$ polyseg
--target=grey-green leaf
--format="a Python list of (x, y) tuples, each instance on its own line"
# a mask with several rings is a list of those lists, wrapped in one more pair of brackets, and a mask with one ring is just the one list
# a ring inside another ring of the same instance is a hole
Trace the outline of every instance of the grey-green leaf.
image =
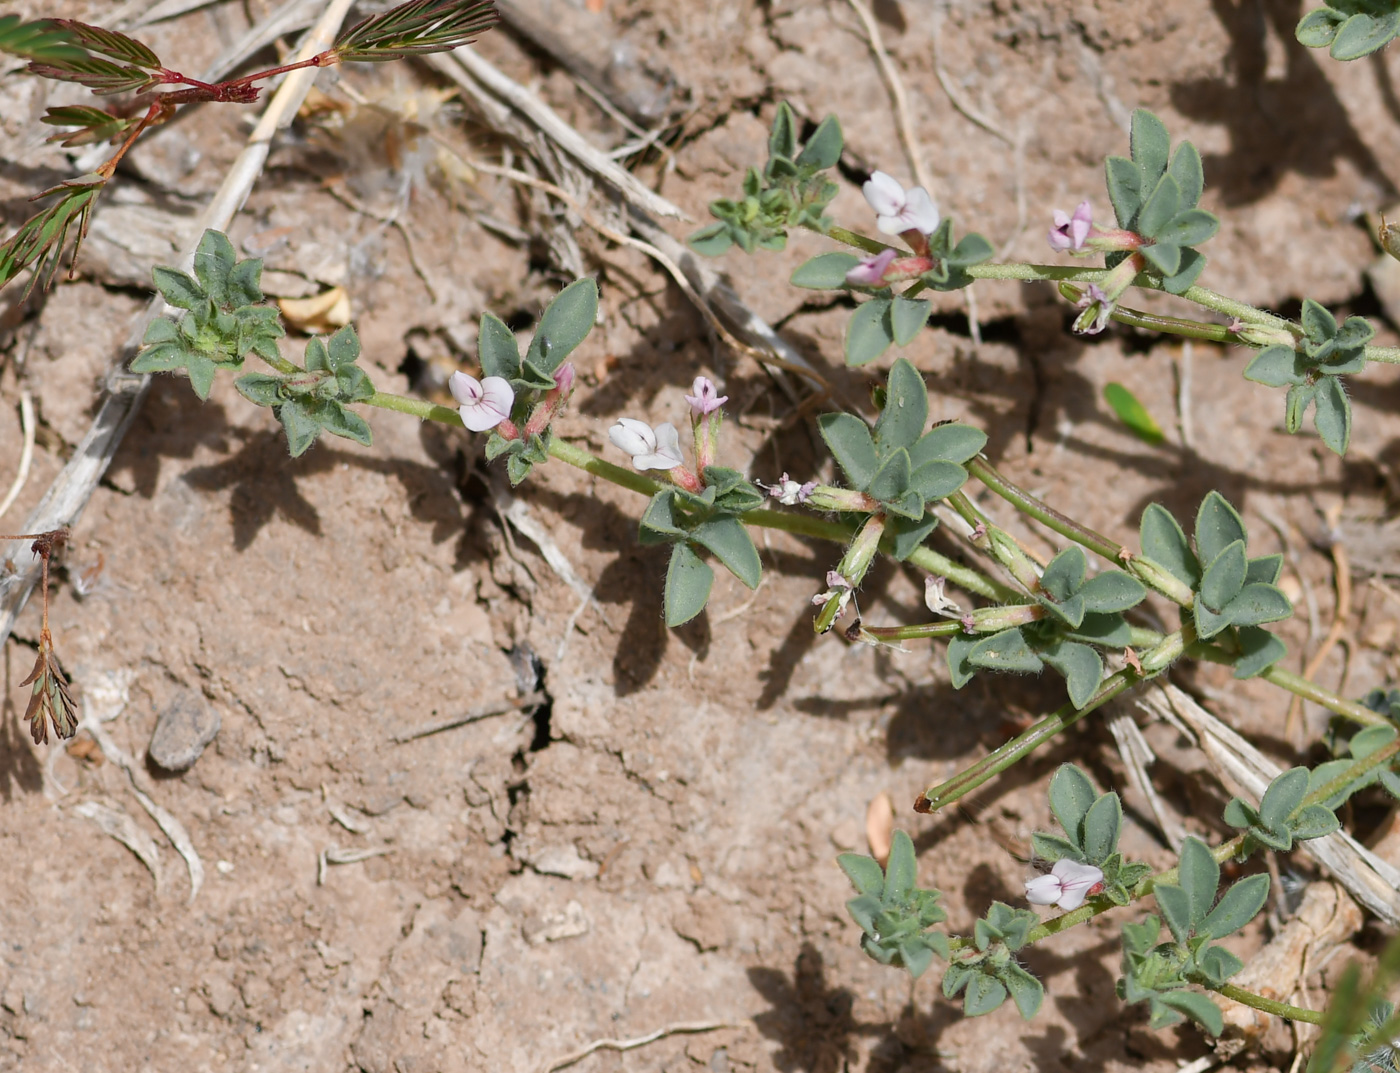
[(1143, 555), (1159, 564), (1184, 584), (1194, 587), (1200, 579), (1200, 568), (1197, 558), (1191, 551), (1184, 533), (1172, 514), (1159, 504), (1152, 503), (1144, 510), (1140, 528), (1140, 539)]
[(878, 462), (875, 446), (868, 426), (856, 416), (846, 413), (822, 414), (818, 419), (819, 429), (828, 447), (853, 487), (863, 491), (868, 487), (878, 468)]
[(1238, 931), (1254, 918), (1263, 906), (1269, 893), (1270, 881), (1268, 874), (1262, 873), (1241, 880), (1230, 887), (1200, 924), (1199, 931), (1215, 939), (1219, 939)]
[(854, 367), (862, 366), (880, 358), (894, 341), (893, 331), (889, 315), (892, 301), (878, 298), (863, 303), (849, 319), (845, 339), (845, 358), (847, 365)]
[(1052, 811), (1071, 841), (1082, 848), (1083, 835), (1082, 826), (1089, 811), (1099, 796), (1085, 773), (1071, 762), (1060, 765), (1052, 779), (1049, 788), (1049, 800)]
[(675, 627), (691, 620), (703, 611), (708, 600), (713, 583), (713, 571), (690, 547), (688, 543), (681, 541), (674, 545), (666, 577), (664, 596), (665, 621), (668, 627)]
[(1083, 847), (1088, 864), (1100, 865), (1116, 850), (1122, 822), (1122, 808), (1117, 793), (1107, 793), (1098, 798), (1085, 816)]
[(895, 343), (900, 346), (905, 346), (915, 338), (927, 322), (931, 312), (931, 302), (923, 299), (907, 299), (895, 296), (891, 309), (891, 325)]
[(727, 515), (714, 518), (695, 527), (691, 533), (692, 539), (709, 550), (748, 588), (756, 589), (761, 577), (761, 560), (747, 529), (737, 517)]
[(928, 401), (926, 385), (920, 373), (907, 359), (901, 358), (893, 363), (888, 377), (884, 405), (874, 430), (874, 439), (878, 454), (885, 456), (895, 449), (912, 447), (923, 433), (928, 419)]
[(1261, 800), (1258, 811), (1262, 825), (1271, 828), (1279, 827), (1300, 805), (1307, 792), (1309, 773), (1307, 768), (1299, 766), (1283, 772), (1270, 783)]
[(597, 283), (590, 277), (584, 277), (569, 284), (550, 303), (542, 315), (525, 357), (535, 368), (551, 375), (586, 337), (596, 322), (598, 303)]
[(833, 290), (843, 288), (846, 284), (846, 273), (860, 263), (860, 258), (838, 250), (821, 254), (805, 262), (796, 269), (790, 278), (790, 283), (795, 286), (806, 289)]
[(1211, 491), (1204, 498), (1198, 510), (1195, 534), (1197, 555), (1202, 563), (1210, 563), (1229, 545), (1236, 541), (1247, 541), (1246, 529), (1239, 514), (1219, 492)]

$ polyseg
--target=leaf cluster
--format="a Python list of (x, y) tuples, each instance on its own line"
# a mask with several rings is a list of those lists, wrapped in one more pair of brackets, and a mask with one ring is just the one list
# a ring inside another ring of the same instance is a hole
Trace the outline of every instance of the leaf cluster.
[(667, 626), (678, 626), (700, 614), (709, 600), (715, 572), (698, 552), (706, 549), (750, 589), (755, 589), (761, 578), (761, 562), (756, 547), (739, 516), (762, 505), (765, 496), (738, 472), (727, 467), (708, 466), (703, 473), (705, 487), (699, 494), (672, 487), (655, 493), (640, 521), (640, 541), (643, 545), (672, 544), (664, 591), (664, 613)]
[(273, 363), (280, 359), (276, 340), (285, 335), (276, 308), (262, 304), (261, 259), (236, 260), (234, 248), (225, 234), (211, 229), (203, 234), (194, 256), (194, 275), (170, 267), (158, 266), (152, 271), (154, 285), (169, 305), (186, 313), (177, 320), (159, 318), (147, 328), (142, 349), (130, 365), (133, 373), (184, 372), (199, 398), (207, 399), (218, 370), (240, 371), (248, 354), (255, 353)]
[(406, 3), (366, 18), (345, 32), (331, 48), (339, 62), (379, 62), (450, 50), (469, 43), (496, 23), (498, 16), (492, 0), (412, 0)]
[(51, 285), (71, 229), (76, 223), (77, 231), (70, 261), (75, 261), (86, 234), (94, 204), (107, 180), (98, 173), (87, 173), (42, 192), (32, 200), (52, 199), (46, 207), (26, 221), (11, 237), (0, 244), (0, 288), (32, 264), (34, 269), (26, 294), (42, 279), (45, 288)]
[(76, 52), (37, 58), (29, 64), (29, 71), (38, 76), (82, 85), (97, 95), (143, 92), (163, 83), (165, 71), (158, 56), (147, 46), (124, 34), (73, 20), (51, 19), (52, 27), (64, 33)]
[(981, 669), (1018, 673), (1039, 673), (1046, 664), (1065, 677), (1071, 701), (1078, 709), (1090, 701), (1103, 678), (1104, 664), (1097, 648), (1126, 648), (1132, 635), (1122, 613), (1144, 600), (1147, 591), (1139, 580), (1120, 570), (1108, 570), (1086, 579), (1087, 561), (1082, 548), (1072, 544), (1048, 563), (1034, 597), (1047, 614), (1040, 622), (1006, 629), (987, 636), (958, 636), (951, 638), (946, 651), (954, 688), (961, 688)]
[[(1267, 874), (1256, 874), (1236, 882), (1216, 901), (1221, 869), (1209, 850), (1200, 840), (1188, 836), (1181, 852), (1177, 884), (1158, 883), (1153, 889), (1163, 918), (1152, 915), (1139, 924), (1123, 925), (1123, 974), (1118, 983), (1118, 995), (1129, 1003), (1148, 1002), (1153, 1029), (1176, 1023), (1184, 1013), (1217, 1037), (1224, 1028), (1220, 1009), (1205, 995), (1184, 989), (1190, 982), (1217, 989), (1244, 967), (1239, 958), (1214, 942), (1243, 928), (1263, 907), (1270, 887)], [(1169, 929), (1172, 941), (1156, 944), (1163, 921)]]
[(1044, 996), (1043, 984), (1014, 957), (1014, 953), (1025, 945), (1031, 931), (1039, 922), (1033, 911), (996, 901), (974, 927), (974, 949), (963, 950), (950, 960), (943, 979), (942, 988), (945, 997), (952, 998), (962, 992), (964, 1015), (970, 1017), (989, 1013), (1001, 1006), (1009, 994), (1024, 1019), (1030, 1020), (1041, 1006)]
[(1361, 372), (1366, 363), (1365, 348), (1376, 332), (1364, 317), (1352, 316), (1339, 326), (1332, 313), (1312, 299), (1304, 300), (1300, 317), (1304, 337), (1294, 347), (1276, 343), (1261, 350), (1245, 369), (1244, 378), (1273, 387), (1288, 386), (1285, 402), (1285, 427), (1289, 433), (1299, 432), (1309, 408), (1316, 404), (1313, 420), (1316, 430), (1326, 446), (1339, 455), (1345, 454), (1349, 442), (1352, 420), (1351, 406), (1340, 376)]
[(946, 960), (950, 956), (947, 936), (931, 927), (946, 920), (946, 912), (938, 904), (941, 892), (919, 888), (917, 884), (915, 851), (909, 835), (902, 830), (894, 832), (889, 861), (884, 869), (872, 858), (850, 853), (840, 855), (837, 861), (858, 892), (857, 897), (845, 903), (850, 914), (862, 931), (861, 946), (869, 956), (883, 964), (903, 966), (915, 980), (928, 969), (935, 954)]
[(824, 233), (833, 222), (823, 211), (839, 190), (836, 184), (822, 173), (836, 164), (844, 147), (840, 122), (833, 116), (826, 117), (799, 150), (795, 117), (787, 102), (779, 104), (768, 139), (769, 158), (762, 171), (750, 166), (743, 182), (743, 196), (738, 199), (718, 199), (710, 203), (710, 212), (718, 221), (691, 235), (689, 245), (699, 253), (716, 257), (736, 244), (748, 254), (758, 249), (784, 250), (789, 228), (807, 227)]
[(1239, 513), (1215, 490), (1204, 497), (1195, 520), (1194, 553), (1181, 527), (1164, 507), (1152, 503), (1145, 509), (1139, 531), (1143, 556), (1194, 593), (1193, 612), (1196, 635), (1203, 641), (1225, 634), (1237, 653), (1234, 664), (1236, 679), (1259, 675), (1287, 654), (1284, 644), (1260, 625), (1290, 617), (1293, 606), (1277, 585), (1283, 559), (1279, 554), (1250, 558), (1247, 552), (1247, 532)]
[[(1344, 775), (1356, 762), (1368, 759), (1372, 754), (1395, 740), (1397, 729), (1394, 724), (1382, 724), (1366, 727), (1347, 738), (1339, 734), (1335, 724), (1329, 731), (1328, 739), (1337, 758), (1319, 765), (1310, 772), (1307, 793), (1311, 794)], [(1393, 797), (1400, 798), (1400, 775), (1395, 772), (1393, 763), (1371, 769), (1349, 780), (1319, 804), (1329, 810), (1335, 810), (1356, 793), (1370, 786), (1378, 784)], [(1373, 691), (1373, 695), (1386, 696), (1382, 691)]]
[(1394, 0), (1329, 0), (1324, 5), (1308, 12), (1299, 22), (1295, 30), (1296, 39), (1306, 47), (1329, 49), (1332, 58), (1342, 61), (1359, 59), (1379, 50), (1400, 34), (1400, 5)]
[(24, 21), (18, 14), (0, 16), (0, 51), (29, 59), (51, 62), (81, 59), (84, 54), (73, 42), (68, 32), (50, 20)]
[[(555, 373), (591, 331), (597, 319), (598, 295), (596, 280), (586, 276), (567, 285), (545, 308), (523, 357), (514, 334), (506, 324), (490, 312), (483, 314), (478, 335), (478, 355), (484, 376), (496, 376), (508, 380), (516, 395), (512, 418), (523, 433), (525, 416), (542, 395), (556, 387)], [(507, 440), (494, 430), (488, 438), (485, 451), (488, 461), (505, 456), (509, 480), (514, 487), (526, 479), (534, 465), (546, 463), (552, 431), (548, 427), (540, 433)]]
[[(1325, 784), (1336, 771), (1327, 772), (1325, 764), (1312, 774), (1305, 767), (1296, 767), (1282, 773), (1270, 783), (1256, 808), (1240, 797), (1232, 798), (1225, 808), (1224, 819), (1227, 824), (1246, 832), (1245, 853), (1261, 847), (1283, 852), (1290, 850), (1294, 842), (1322, 837), (1339, 829), (1340, 824), (1331, 804), (1302, 805), (1304, 798), (1313, 790)], [(1353, 742), (1374, 731), (1381, 731), (1385, 738), (1370, 748), (1363, 748), (1360, 759), (1395, 736), (1395, 728), (1380, 726), (1363, 731)], [(1336, 761), (1344, 768), (1350, 766), (1349, 760)], [(1349, 795), (1344, 793), (1337, 798), (1337, 805)]]
[(309, 339), (305, 352), (304, 369), (288, 373), (250, 373), (235, 380), (235, 386), (243, 396), (256, 404), (271, 407), (284, 428), (291, 457), (299, 457), (325, 432), (369, 446), (373, 440), (369, 424), (347, 406), (373, 397), (375, 390), (368, 376), (356, 363), (362, 348), (352, 325), (345, 325), (324, 342), (318, 338)]
[[(1194, 247), (1214, 236), (1220, 225), (1217, 217), (1197, 207), (1205, 185), (1200, 154), (1190, 142), (1182, 142), (1174, 153), (1170, 153), (1170, 139), (1164, 123), (1153, 114), (1141, 108), (1133, 113), (1130, 136), (1131, 159), (1112, 155), (1106, 159), (1107, 190), (1120, 227), (1137, 233), (1149, 242), (1139, 250), (1166, 291), (1180, 295), (1197, 280), (1207, 259)], [(1111, 265), (1128, 254), (1115, 254), (1109, 260)]]
[(1097, 867), (1104, 873), (1102, 895), (1117, 906), (1127, 905), (1132, 898), (1132, 891), (1150, 872), (1149, 866), (1139, 862), (1125, 862), (1117, 847), (1122, 825), (1122, 808), (1117, 793), (1096, 794), (1088, 776), (1074, 764), (1066, 763), (1059, 768), (1050, 783), (1049, 796), (1052, 811), (1064, 831), (1064, 836), (1041, 832), (1032, 833), (1032, 846), (1036, 856), (1050, 862), (1067, 859)]
[(985, 433), (966, 425), (947, 423), (925, 431), (928, 420), (927, 388), (919, 371), (902, 357), (891, 368), (879, 417), (873, 430), (860, 417), (847, 413), (824, 414), (818, 419), (819, 431), (851, 487), (868, 495), (889, 518), (893, 542), (891, 552), (897, 560), (907, 559), (937, 525), (937, 519), (928, 508), (933, 503), (958, 491), (968, 478), (962, 463), (978, 454), (987, 442)]

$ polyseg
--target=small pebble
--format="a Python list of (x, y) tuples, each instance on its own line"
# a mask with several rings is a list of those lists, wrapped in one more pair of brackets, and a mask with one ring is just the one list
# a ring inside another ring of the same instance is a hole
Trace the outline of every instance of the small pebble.
[(160, 715), (148, 748), (148, 755), (155, 765), (165, 771), (176, 774), (184, 772), (193, 766), (207, 746), (219, 732), (221, 721), (219, 714), (199, 693), (192, 691), (181, 691)]

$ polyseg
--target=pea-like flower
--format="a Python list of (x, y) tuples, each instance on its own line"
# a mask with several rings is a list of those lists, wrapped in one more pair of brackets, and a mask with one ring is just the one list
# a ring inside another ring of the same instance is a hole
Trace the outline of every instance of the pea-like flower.
[(1086, 199), (1079, 204), (1072, 216), (1065, 213), (1061, 210), (1054, 210), (1053, 215), (1054, 226), (1048, 234), (1048, 243), (1055, 252), (1078, 252), (1083, 250), (1092, 227), (1092, 211), (1090, 202)]
[(678, 432), (671, 422), (662, 423), (654, 429), (643, 421), (621, 417), (609, 430), (609, 438), (613, 445), (632, 457), (632, 465), (640, 471), (653, 470), (670, 470), (683, 465), (683, 457), (680, 449)]
[(906, 190), (895, 178), (881, 171), (875, 171), (861, 189), (866, 199), (877, 214), (877, 227), (882, 234), (895, 235), (914, 229), (925, 235), (932, 234), (938, 227), (940, 220), (939, 212), (927, 190), (920, 186)]
[(694, 379), (692, 390), (694, 394), (684, 396), (691, 407), (692, 416), (697, 419), (704, 417), (716, 410), (728, 400), (728, 396), (719, 396), (715, 385), (707, 377), (699, 376)]
[(765, 485), (758, 481), (754, 482), (766, 490), (769, 496), (786, 505), (806, 504), (817, 484), (815, 480), (801, 483), (790, 478), (785, 471), (780, 480), (772, 485)]
[(854, 267), (847, 272), (845, 278), (847, 283), (856, 286), (883, 286), (884, 277), (896, 257), (896, 250), (888, 248), (880, 253), (863, 259)]
[(459, 404), (459, 413), (466, 428), (474, 432), (483, 432), (494, 428), (508, 419), (514, 402), (514, 392), (507, 380), (496, 376), (488, 376), (481, 380), (459, 371), (452, 374), (448, 382), (449, 391)]
[(1100, 868), (1066, 859), (1061, 859), (1055, 863), (1050, 873), (1033, 878), (1025, 883), (1027, 902), (1038, 905), (1049, 905), (1054, 904), (1067, 911), (1078, 908), (1085, 900), (1103, 881), (1103, 873)]

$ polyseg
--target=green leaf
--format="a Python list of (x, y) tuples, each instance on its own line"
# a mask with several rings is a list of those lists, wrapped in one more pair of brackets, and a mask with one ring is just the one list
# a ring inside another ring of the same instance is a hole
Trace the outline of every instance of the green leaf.
[(1049, 802), (1053, 813), (1072, 842), (1083, 849), (1083, 825), (1089, 811), (1099, 797), (1085, 773), (1073, 763), (1065, 763), (1058, 768), (1049, 785)]
[(1284, 771), (1272, 781), (1261, 799), (1258, 811), (1262, 825), (1271, 828), (1280, 827), (1289, 816), (1299, 807), (1307, 792), (1309, 774), (1307, 769), (1300, 766)]
[(0, 51), (29, 59), (48, 62), (82, 60), (85, 56), (84, 52), (73, 43), (73, 36), (61, 28), (56, 20), (22, 21), (20, 15), (0, 15)]
[(541, 372), (551, 376), (587, 336), (596, 322), (598, 303), (597, 285), (592, 277), (584, 277), (569, 284), (550, 303), (543, 313), (526, 353), (524, 360)]
[(999, 980), (979, 972), (968, 981), (964, 996), (964, 1014), (968, 1017), (976, 1017), (993, 1011), (1001, 1005), (1007, 996), (1006, 988)]
[(1044, 989), (1042, 983), (1015, 961), (1008, 963), (997, 978), (1005, 985), (1024, 1020), (1031, 1020), (1041, 1007), (1044, 996)]
[(1179, 882), (1188, 899), (1191, 924), (1198, 926), (1212, 906), (1219, 883), (1220, 868), (1210, 851), (1198, 838), (1186, 837), (1180, 855)]
[(1183, 250), (1179, 245), (1165, 241), (1159, 240), (1155, 244), (1143, 247), (1139, 252), (1148, 263), (1149, 269), (1155, 269), (1158, 275), (1164, 278), (1169, 278), (1178, 272), (1182, 262)]
[(673, 628), (688, 622), (704, 610), (712, 588), (714, 576), (712, 569), (692, 550), (688, 543), (681, 541), (674, 545), (667, 572), (664, 591), (665, 625)]
[(975, 646), (968, 660), (977, 666), (1013, 673), (1035, 673), (1042, 669), (1043, 663), (1028, 646), (1020, 629), (1012, 628), (982, 639)]
[(222, 309), (231, 307), (230, 276), (235, 266), (236, 255), (232, 244), (226, 235), (219, 231), (206, 229), (196, 250), (193, 265), (195, 274), (204, 291), (216, 306)]
[[(1181, 190), (1174, 177), (1164, 174), (1141, 209), (1136, 230), (1146, 238), (1158, 239), (1158, 234), (1182, 211)], [(1149, 246), (1138, 251), (1146, 255), (1155, 247)], [(1175, 266), (1169, 269), (1164, 268), (1165, 274), (1175, 270)]]
[(1329, 449), (1340, 456), (1345, 454), (1348, 447), (1352, 421), (1352, 411), (1345, 389), (1337, 377), (1324, 377), (1316, 386), (1314, 420), (1315, 426), (1322, 441)]
[(1109, 570), (1087, 580), (1077, 592), (1083, 598), (1087, 612), (1098, 613), (1113, 613), (1126, 611), (1141, 602), (1146, 596), (1146, 587), (1135, 578), (1119, 570)]
[(903, 903), (917, 886), (917, 864), (915, 850), (909, 835), (902, 830), (896, 830), (893, 835), (889, 859), (886, 866), (883, 893), (885, 904)]
[(795, 118), (789, 105), (785, 102), (780, 102), (777, 108), (770, 132), (768, 143), (769, 156), (791, 160), (796, 154), (796, 141)]
[(504, 322), (493, 314), (487, 312), (482, 315), (478, 335), (478, 355), (484, 376), (495, 376), (510, 380), (518, 378), (520, 374), (521, 362), (518, 346), (514, 335)]
[(818, 419), (819, 430), (830, 451), (854, 489), (864, 491), (875, 476), (879, 463), (869, 427), (858, 417), (845, 413), (822, 414)]
[[(964, 235), (945, 259), (948, 265), (958, 268), (979, 264), (991, 258), (996, 252), (991, 242), (979, 233), (972, 232)], [(967, 285), (959, 275), (956, 281), (959, 287)]]
[[(1184, 215), (1190, 214), (1199, 201), (1204, 188), (1204, 174), (1200, 155), (1192, 143), (1188, 141), (1180, 144), (1172, 157), (1168, 170), (1180, 187)], [(1183, 239), (1177, 240), (1183, 245), (1194, 245), (1211, 237), (1218, 227), (1218, 221), (1208, 213), (1203, 213), (1213, 224), (1209, 233), (1200, 238), (1189, 241)]]
[(900, 346), (906, 346), (917, 336), (927, 322), (931, 311), (931, 302), (923, 299), (907, 299), (896, 296), (891, 307), (891, 326), (895, 343)]
[(1283, 642), (1271, 633), (1259, 627), (1246, 626), (1239, 628), (1238, 633), (1241, 654), (1235, 661), (1234, 676), (1238, 679), (1245, 679), (1257, 676), (1286, 656), (1287, 650)]
[[(1340, 829), (1340, 821), (1331, 809), (1319, 803), (1302, 808), (1289, 824), (1291, 836), (1296, 840), (1303, 841), (1323, 837), (1333, 833)], [(1387, 769), (1380, 772), (1381, 781), (1385, 782), (1385, 776), (1394, 774)]]
[(1056, 555), (1046, 567), (1040, 580), (1040, 587), (1050, 599), (1057, 603), (1063, 602), (1075, 594), (1083, 584), (1087, 563), (1083, 550), (1077, 545), (1072, 545)]
[(1271, 886), (1268, 874), (1257, 874), (1241, 880), (1230, 887), (1200, 924), (1199, 932), (1216, 940), (1237, 932), (1256, 916), (1266, 901)]
[(983, 639), (959, 634), (949, 638), (945, 651), (945, 656), (949, 670), (951, 683), (954, 689), (960, 689), (974, 678), (977, 668), (970, 660), (972, 652)]
[[(1193, 246), (1208, 240), (1218, 232), (1220, 222), (1213, 214), (1199, 209), (1188, 209), (1180, 213), (1158, 232), (1157, 239), (1159, 243), (1169, 243), (1183, 248)], [(1187, 203), (1184, 192), (1182, 196), (1183, 205)], [(1188, 147), (1188, 143), (1182, 146), (1183, 150)]]
[(794, 162), (800, 167), (808, 167), (821, 170), (835, 166), (839, 159), (843, 149), (843, 133), (837, 116), (829, 115), (822, 120)]
[(1158, 1001), (1186, 1015), (1206, 1029), (1213, 1036), (1220, 1036), (1223, 1031), (1223, 1017), (1219, 1008), (1205, 994), (1186, 990), (1175, 990), (1159, 994)]
[(1201, 580), (1198, 598), (1212, 611), (1221, 614), (1244, 589), (1247, 570), (1247, 563), (1244, 541), (1238, 539), (1224, 548), (1208, 565)]
[(1365, 759), (1395, 739), (1397, 732), (1396, 727), (1390, 723), (1367, 727), (1353, 735), (1349, 743), (1349, 747), (1352, 757), (1359, 760)]
[(361, 352), (361, 347), (353, 324), (347, 324), (337, 330), (327, 341), (327, 365), (333, 371), (338, 371), (346, 366), (354, 364)]
[(677, 524), (675, 516), (675, 503), (677, 492), (673, 489), (665, 488), (654, 494), (644, 511), (639, 524), (639, 542), (645, 546), (673, 542), (674, 538), (686, 536), (686, 531)]
[(235, 381), (234, 386), (245, 398), (259, 406), (276, 406), (282, 401), (279, 392), (283, 379), (277, 375), (258, 373), (252, 373), (241, 377)]
[(848, 877), (859, 894), (880, 896), (883, 890), (884, 873), (877, 861), (870, 857), (851, 853), (845, 853), (838, 856), (837, 860), (839, 865)]
[(965, 425), (948, 422), (936, 426), (926, 433), (910, 447), (911, 463), (916, 470), (928, 461), (941, 460), (964, 464), (983, 450), (988, 439), (984, 431)]
[(1362, 58), (1378, 50), (1400, 34), (1400, 15), (1392, 11), (1379, 15), (1362, 13), (1351, 16), (1338, 28), (1331, 44), (1330, 53), (1333, 59), (1347, 61)]
[(897, 448), (909, 448), (919, 439), (927, 422), (928, 410), (927, 388), (921, 375), (908, 359), (900, 358), (891, 366), (883, 406), (874, 430), (874, 440), (878, 455), (887, 456)]
[(1123, 228), (1131, 228), (1141, 206), (1142, 196), (1142, 173), (1133, 161), (1120, 156), (1109, 156), (1105, 160), (1107, 189), (1119, 226)]
[(1247, 542), (1247, 533), (1240, 515), (1218, 491), (1211, 491), (1203, 499), (1198, 510), (1195, 533), (1197, 555), (1202, 563), (1210, 563), (1229, 545), (1236, 541)]
[(1196, 962), (1199, 969), (1216, 986), (1222, 984), (1243, 969), (1243, 961), (1221, 946), (1213, 945), (1205, 949), (1198, 957)]
[(1084, 854), (1078, 845), (1066, 838), (1042, 832), (1033, 832), (1032, 837), (1032, 851), (1036, 857), (1052, 863), (1067, 858), (1082, 863)]
[(1087, 863), (1100, 866), (1116, 850), (1122, 823), (1122, 806), (1117, 794), (1110, 792), (1098, 798), (1085, 816), (1083, 846)]
[(1153, 892), (1164, 920), (1178, 944), (1185, 944), (1190, 936), (1192, 928), (1190, 897), (1182, 887), (1174, 884), (1158, 884), (1154, 887)]
[[(687, 240), (687, 244), (698, 253), (704, 256), (716, 257), (726, 252), (734, 243), (731, 233), (731, 224), (722, 221), (707, 226), (692, 234)], [(715, 209), (712, 204), (711, 211)]]
[(190, 311), (207, 310), (209, 303), (209, 298), (196, 280), (184, 272), (164, 266), (157, 266), (152, 269), (153, 283), (168, 304), (174, 307)]
[(348, 410), (339, 401), (324, 401), (317, 409), (313, 415), (327, 432), (369, 446), (372, 442), (372, 433), (368, 424), (360, 415)]
[(955, 463), (936, 460), (927, 463), (912, 472), (909, 479), (909, 487), (918, 492), (924, 501), (930, 503), (947, 497), (958, 491), (966, 482), (968, 475), (965, 469)]
[(1162, 289), (1168, 293), (1178, 295), (1182, 294), (1194, 284), (1204, 270), (1207, 258), (1198, 251), (1191, 248), (1182, 248), (1180, 252), (1180, 266), (1174, 274), (1162, 277)]
[(1155, 186), (1167, 168), (1170, 146), (1170, 140), (1166, 127), (1156, 115), (1144, 109), (1138, 109), (1132, 114), (1130, 132), (1130, 149), (1133, 161), (1140, 171), (1144, 181), (1144, 190)]
[(1281, 554), (1277, 553), (1269, 555), (1248, 559), (1246, 578), (1246, 583), (1261, 583), (1273, 585), (1277, 583), (1282, 570), (1283, 558)]
[(1144, 510), (1140, 528), (1140, 539), (1143, 555), (1157, 563), (1183, 583), (1194, 588), (1200, 580), (1200, 569), (1198, 561), (1191, 551), (1184, 533), (1174, 517), (1160, 504), (1152, 503)]
[(1150, 445), (1158, 445), (1164, 441), (1165, 435), (1159, 425), (1138, 399), (1124, 386), (1114, 381), (1105, 386), (1103, 396), (1118, 417), (1137, 437)]
[(755, 589), (761, 577), (761, 562), (753, 541), (744, 525), (735, 517), (730, 515), (718, 517), (700, 524), (691, 533), (691, 538), (709, 550), (742, 582), (750, 589)]
[(895, 340), (889, 315), (892, 304), (892, 299), (876, 298), (862, 304), (849, 319), (845, 340), (845, 359), (848, 366), (857, 367), (865, 365), (879, 358)]
[(285, 431), (291, 457), (299, 457), (314, 443), (321, 430), (320, 424), (313, 419), (300, 401), (289, 400), (276, 408), (275, 412)]
[(1300, 367), (1297, 353), (1294, 349), (1280, 344), (1274, 344), (1263, 349), (1254, 357), (1246, 368), (1243, 375), (1245, 379), (1273, 387), (1280, 387), (1304, 383), (1307, 373)]
[[(893, 539), (893, 545), (890, 552), (897, 561), (906, 561), (937, 526), (938, 520), (934, 514), (925, 514), (922, 520), (916, 522), (903, 518), (891, 518), (885, 533)], [(911, 479), (911, 483), (918, 477), (916, 473)]]
[(207, 400), (212, 388), (217, 372), (217, 364), (205, 355), (191, 352), (187, 354), (188, 360), (186, 370), (192, 389), (201, 400)]
[(1038, 653), (1042, 659), (1065, 678), (1071, 702), (1077, 708), (1082, 708), (1093, 696), (1102, 680), (1103, 664), (1097, 652), (1087, 645), (1058, 639)]
[(1067, 639), (1087, 642), (1102, 647), (1121, 649), (1129, 647), (1132, 642), (1132, 633), (1123, 616), (1117, 613), (1109, 614), (1086, 613), (1079, 627), (1062, 632), (1062, 636)]
[(1292, 613), (1292, 606), (1282, 591), (1275, 586), (1258, 583), (1244, 585), (1243, 590), (1229, 605), (1226, 611), (1230, 624), (1238, 626), (1255, 626), (1288, 618)]
[(835, 251), (819, 255), (805, 262), (796, 269), (790, 278), (790, 283), (795, 286), (807, 289), (830, 290), (843, 288), (846, 284), (846, 274), (860, 263), (861, 258), (845, 252)]
[[(1344, 17), (1334, 10), (1327, 7), (1320, 7), (1307, 13), (1300, 21), (1295, 29), (1295, 37), (1303, 46), (1315, 48), (1325, 48), (1331, 44)], [(1333, 1066), (1329, 1063), (1325, 1068), (1330, 1070)]]
[(884, 503), (889, 504), (903, 496), (909, 488), (910, 472), (908, 451), (900, 447), (887, 457), (866, 489), (869, 495)]

